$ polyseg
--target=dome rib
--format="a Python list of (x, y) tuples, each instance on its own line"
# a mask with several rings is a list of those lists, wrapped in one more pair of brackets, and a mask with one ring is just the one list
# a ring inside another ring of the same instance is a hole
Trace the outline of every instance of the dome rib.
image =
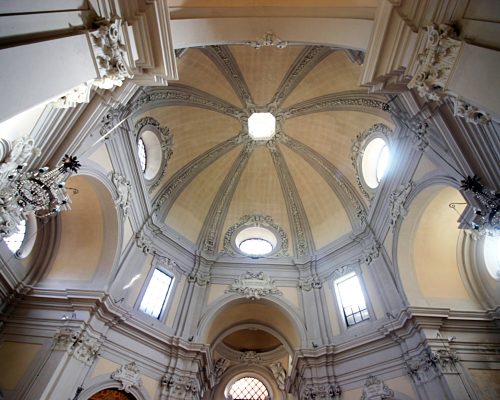
[(172, 84), (166, 87), (156, 87), (152, 89), (146, 89), (144, 94), (134, 101), (132, 108), (135, 114), (143, 113), (152, 109), (165, 106), (185, 106), (198, 107), (221, 113), (232, 117), (238, 119), (244, 114), (243, 110), (209, 93), (187, 86), (180, 84)]
[(294, 246), (294, 253), (298, 256), (305, 256), (313, 254), (315, 247), (314, 241), (307, 216), (299, 194), (285, 160), (275, 140), (271, 140), (266, 144), (269, 150), (275, 167), (277, 172), (286, 206), (290, 227), (293, 233), (292, 238)]
[(251, 141), (247, 141), (244, 146), (240, 154), (234, 162), (232, 167), (219, 188), (217, 193), (211, 205), (199, 235), (197, 242), (198, 248), (210, 255), (216, 255), (218, 248), (218, 244), (222, 235), (222, 231), (232, 198), (245, 168), (255, 146), (255, 142)]
[(247, 108), (253, 106), (254, 102), (247, 84), (239, 67), (233, 55), (227, 46), (215, 45), (200, 49), (219, 69), (230, 84), (240, 100), (242, 105)]
[(354, 111), (363, 112), (387, 119), (391, 119), (386, 99), (384, 96), (369, 94), (362, 91), (346, 91), (342, 92), (333, 93), (307, 100), (293, 105), (285, 109), (280, 113), (286, 118), (292, 118), (319, 112), (336, 111)]
[(318, 64), (334, 50), (323, 46), (307, 46), (298, 56), (287, 72), (280, 84), (271, 102), (271, 103), (275, 108), (279, 108), (283, 102), (292, 92), (314, 67)]
[(366, 221), (366, 211), (362, 200), (352, 186), (350, 182), (334, 165), (321, 155), (305, 144), (282, 133), (280, 137), (280, 142), (295, 152), (313, 167), (323, 178), (335, 193), (341, 202), (348, 216), (352, 226), (362, 226)]
[(179, 195), (192, 181), (198, 174), (218, 159), (243, 142), (243, 136), (240, 134), (213, 147), (204, 153), (197, 157), (177, 171), (167, 182), (156, 197), (154, 204), (154, 211), (161, 211), (160, 218), (164, 219), (175, 201)]

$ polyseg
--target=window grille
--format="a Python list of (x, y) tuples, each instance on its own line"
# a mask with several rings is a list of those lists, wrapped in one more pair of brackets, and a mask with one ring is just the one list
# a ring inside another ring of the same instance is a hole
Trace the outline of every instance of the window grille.
[(268, 391), (265, 385), (259, 380), (255, 378), (251, 377), (244, 377), (235, 382), (231, 387), (229, 394), (232, 396), (233, 400), (264, 400), (268, 399), (269, 395)]
[(347, 326), (351, 326), (369, 319), (369, 315), (364, 297), (359, 280), (355, 272), (352, 272), (339, 279), (335, 282), (337, 294), (344, 317)]

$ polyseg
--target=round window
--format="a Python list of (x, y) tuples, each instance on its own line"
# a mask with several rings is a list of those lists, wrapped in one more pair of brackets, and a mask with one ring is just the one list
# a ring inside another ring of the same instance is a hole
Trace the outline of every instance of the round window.
[(141, 167), (142, 172), (146, 172), (147, 160), (147, 156), (144, 142), (142, 138), (139, 138), (137, 146), (138, 148), (138, 155)]
[(363, 153), (362, 162), (362, 172), (363, 178), (367, 186), (372, 189), (376, 189), (385, 175), (389, 164), (390, 154), (388, 146), (383, 138), (378, 137), (371, 140), (366, 146)]
[(486, 236), (484, 242), (484, 258), (486, 267), (490, 275), (496, 280), (500, 280), (500, 236), (494, 237), (490, 236)]
[(252, 226), (241, 230), (236, 236), (235, 240), (235, 244), (242, 254), (253, 256), (262, 256), (270, 254), (276, 247), (277, 243), (277, 239), (274, 233), (267, 229), (259, 226)]

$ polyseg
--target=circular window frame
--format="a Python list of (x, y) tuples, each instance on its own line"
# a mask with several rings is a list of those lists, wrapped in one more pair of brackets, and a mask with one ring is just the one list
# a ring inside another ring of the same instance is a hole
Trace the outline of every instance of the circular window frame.
[(14, 255), (18, 259), (23, 259), (30, 255), (33, 249), (34, 245), (36, 241), (37, 227), (37, 221), (36, 217), (34, 213), (28, 213), (24, 215), (24, 219), (26, 222), (26, 227), (24, 237), (18, 250), (14, 252), (11, 251), (4, 239), (5, 244), (9, 252)]
[[(288, 256), (288, 237), (281, 227), (274, 223), (271, 217), (258, 214), (256, 215), (246, 215), (241, 218), (240, 221), (229, 228), (224, 237), (224, 253), (233, 256), (243, 257), (252, 259), (267, 258), (275, 256)], [(276, 240), (276, 243), (272, 251), (263, 255), (250, 255), (241, 251), (236, 242), (236, 239), (241, 231), (251, 227), (257, 227), (266, 229), (273, 235)]]
[[(173, 138), (168, 128), (162, 128), (159, 122), (150, 117), (144, 117), (136, 123), (136, 140), (135, 140), (137, 160), (145, 182), (150, 189), (156, 187), (166, 171), (167, 165), (172, 153)], [(138, 153), (139, 142), (142, 138), (146, 156), (146, 164), (145, 169), (143, 172)]]
[(382, 181), (386, 178), (391, 166), (390, 158), (383, 177), (378, 181), (377, 174), (378, 165), (373, 166), (375, 178), (378, 182), (377, 186), (371, 187), (367, 180), (363, 171), (363, 162), (366, 150), (373, 141), (377, 139), (381, 139), (386, 143), (381, 149), (387, 146), (390, 155), (392, 145), (391, 141), (392, 131), (387, 125), (379, 123), (374, 125), (367, 130), (358, 135), (353, 144), (351, 158), (355, 169), (357, 182), (360, 189), (364, 196), (370, 200), (379, 188)]
[[(495, 246), (495, 242), (490, 244), (490, 241), (496, 241), (500, 243), (500, 236), (491, 236), (485, 235), (482, 241), (481, 250), (481, 257), (484, 268), (491, 279), (500, 282), (500, 256), (496, 255), (487, 254), (499, 248), (493, 248)], [(496, 276), (491, 272), (496, 269)], [(492, 250), (486, 248), (492, 245)], [(495, 263), (498, 265), (491, 265)]]

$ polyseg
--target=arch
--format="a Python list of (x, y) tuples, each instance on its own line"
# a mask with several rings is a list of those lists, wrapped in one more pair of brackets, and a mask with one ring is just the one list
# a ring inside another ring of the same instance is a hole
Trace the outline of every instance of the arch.
[[(303, 323), (295, 312), (282, 300), (275, 297), (270, 297), (256, 301), (247, 299), (234, 294), (215, 301), (207, 310), (201, 318), (197, 334), (201, 342), (213, 344), (220, 337), (223, 332), (236, 326), (248, 323), (256, 323), (260, 325), (266, 326), (279, 334), (289, 346), (292, 350), (298, 348), (305, 346), (306, 340), (305, 328)], [(257, 318), (245, 318), (246, 314), (260, 317)], [(266, 308), (266, 312), (259, 312), (259, 308)], [(252, 309), (251, 313), (247, 312)]]
[(463, 203), (464, 199), (457, 189), (457, 184), (446, 177), (433, 177), (433, 179), (420, 183), (409, 195), (407, 201), (409, 211), (403, 222), (398, 222), (395, 232), (395, 240), (393, 246), (394, 260), (397, 260), (400, 282), (409, 304), (417, 306), (454, 307), (467, 310), (480, 308), (467, 279), (460, 268), (461, 258), (459, 251), (461, 240), (461, 232), (458, 228), (458, 214), (448, 206), (451, 202)]
[[(80, 393), (78, 397), (79, 400), (90, 400), (92, 396), (99, 392), (103, 390), (110, 389), (122, 390), (123, 389), (120, 382), (110, 379), (108, 374), (102, 375), (92, 378), (87, 384), (87, 388)], [(128, 388), (124, 392), (129, 394), (133, 396), (136, 400), (152, 400), (148, 394), (143, 387), (132, 386)]]
[(211, 397), (212, 400), (216, 400), (225, 399), (225, 390), (229, 384), (245, 376), (254, 377), (262, 381), (267, 388), (272, 399), (278, 400), (279, 399), (286, 400), (283, 394), (279, 389), (271, 372), (263, 366), (259, 365), (239, 365), (230, 367), (223, 375), (217, 386), (213, 389)]
[(113, 197), (114, 190), (109, 181), (102, 173), (84, 170), (80, 173), (71, 177), (66, 184), (67, 188), (76, 188), (78, 192), (71, 196), (71, 210), (60, 213), (57, 217), (57, 237), (54, 241), (54, 254), (49, 263), (41, 284), (43, 286), (58, 286), (64, 281), (64, 287), (68, 288), (68, 281), (77, 281), (79, 286), (98, 287), (105, 287), (118, 255), (121, 242), (122, 222), (119, 218)]

